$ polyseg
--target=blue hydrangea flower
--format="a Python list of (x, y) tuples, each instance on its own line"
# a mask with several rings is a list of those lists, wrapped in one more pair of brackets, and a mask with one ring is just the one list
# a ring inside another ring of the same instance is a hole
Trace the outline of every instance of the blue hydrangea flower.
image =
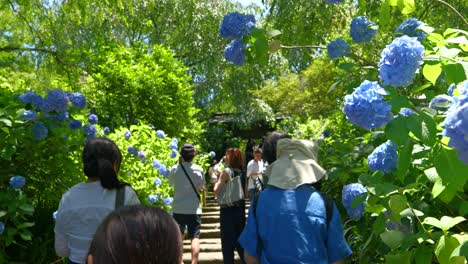
[(31, 104), (38, 110), (43, 110), (44, 106), (44, 99), (39, 95), (32, 91), (28, 91), (28, 92), (21, 94), (19, 97), (20, 102), (24, 104)]
[(154, 180), (154, 183), (156, 187), (158, 187), (162, 184), (162, 180), (160, 178), (156, 177)]
[(172, 150), (177, 150), (178, 148), (178, 146), (176, 142), (172, 141), (171, 141), (169, 145)]
[(24, 120), (32, 121), (36, 119), (37, 119), (37, 112), (32, 110), (27, 110), (25, 111), (24, 111), (22, 115), (19, 117)]
[(127, 151), (134, 156), (138, 156), (138, 149), (136, 149), (136, 148), (132, 146), (128, 146)]
[(346, 56), (348, 55), (351, 49), (348, 43), (344, 40), (340, 38), (337, 38), (337, 39), (331, 42), (327, 45), (328, 55), (330, 59), (333, 59), (341, 57)]
[(166, 175), (167, 171), (166, 166), (164, 164), (160, 164), (158, 171), (158, 173), (164, 176)]
[(342, 201), (345, 208), (349, 216), (355, 219), (359, 219), (363, 216), (365, 207), (364, 203), (362, 203), (354, 207), (352, 207), (352, 201), (358, 196), (364, 193), (367, 193), (367, 191), (362, 184), (358, 183), (353, 183), (347, 185), (343, 187), (342, 194)]
[(127, 140), (131, 137), (132, 133), (128, 130), (127, 129), (124, 133), (125, 140), (126, 138)]
[(59, 89), (54, 89), (56, 90), (49, 91), (47, 97), (46, 97), (43, 110), (46, 112), (54, 112), (52, 111), (59, 112), (63, 112), (67, 110), (68, 108), (68, 98), (66, 94), (61, 90)]
[(54, 211), (56, 212), (53, 212), (52, 216), (55, 222), (55, 220), (56, 220), (58, 215), (58, 211)]
[(448, 95), (442, 94), (443, 95), (438, 95), (431, 100), (429, 104), (429, 107), (435, 110), (442, 111), (447, 111), (450, 106), (454, 103), (454, 98)]
[(322, 133), (324, 138), (326, 138), (330, 136), (330, 132), (328, 130), (324, 130), (326, 131), (322, 131), (324, 132)]
[(96, 134), (97, 130), (95, 126), (94, 125), (90, 125), (88, 124), (83, 127), (83, 132), (84, 130), (85, 134), (89, 135)]
[(368, 42), (373, 38), (377, 31), (376, 29), (377, 25), (366, 17), (364, 16), (360, 16), (355, 18), (351, 21), (350, 32), (351, 37), (355, 43), (364, 43)]
[(413, 110), (409, 108), (401, 108), (399, 112), (400, 115), (406, 117), (410, 116), (411, 115), (415, 114), (417, 113)]
[(89, 123), (94, 125), (95, 124), (98, 122), (98, 117), (94, 114), (90, 114), (92, 115), (89, 115), (88, 119)]
[(4, 230), (5, 230), (5, 226), (3, 222), (0, 221), (0, 235), (3, 234)]
[(32, 130), (34, 139), (39, 141), (44, 139), (46, 138), (48, 134), (48, 130), (44, 124), (45, 123), (40, 122), (36, 122), (32, 128)]
[(164, 198), (163, 201), (163, 205), (167, 206), (171, 204), (172, 204), (173, 200), (173, 198), (171, 197), (166, 197), (168, 198)]
[(110, 128), (108, 127), (104, 127), (103, 131), (105, 135), (108, 135), (110, 132)]
[(178, 153), (177, 152), (176, 150), (172, 149), (170, 156), (170, 158), (174, 159), (175, 158), (176, 158)]
[(327, 0), (328, 3), (334, 4), (343, 2), (345, 0)]
[(396, 170), (398, 161), (397, 146), (391, 141), (389, 140), (375, 148), (373, 152), (368, 156), (368, 163), (370, 167), (371, 171), (381, 171), (386, 173), (390, 173)]
[(415, 18), (409, 18), (403, 22), (397, 27), (396, 31), (398, 36), (405, 35), (409, 36), (410, 37), (416, 37), (421, 43), (426, 37), (426, 33), (422, 31), (416, 29), (420, 26), (424, 25), (426, 24), (422, 22)]
[(157, 130), (156, 133), (157, 137), (161, 139), (164, 139), (166, 135), (165, 135), (164, 131), (160, 130)]
[(162, 165), (160, 161), (156, 159), (157, 160), (153, 160), (152, 164), (153, 168), (157, 169), (161, 167), (161, 165)]
[(466, 164), (468, 164), (468, 90), (463, 90), (467, 87), (466, 83), (462, 88), (460, 96), (457, 97), (455, 101), (450, 107), (447, 112), (444, 122), (445, 127), (443, 131), (443, 135), (450, 138), (448, 145), (453, 148), (457, 150), (457, 154), (460, 159)]
[(235, 39), (225, 47), (225, 59), (230, 62), (238, 66), (244, 65), (245, 61), (245, 55), (243, 51), (244, 47), (245, 47), (241, 39)]
[(241, 14), (237, 12), (233, 12), (228, 14), (224, 16), (223, 20), (221, 23), (219, 31), (221, 37), (225, 38), (240, 39), (245, 35), (249, 34), (251, 30), (255, 27), (255, 17), (252, 15), (247, 15)]
[(379, 70), (379, 76), (384, 85), (389, 85), (395, 87), (405, 87), (411, 84), (417, 71), (422, 63), (422, 59), (424, 54), (424, 48), (418, 40), (407, 36), (403, 36), (397, 38), (381, 52), (381, 59), (378, 64)]
[(359, 87), (355, 89), (353, 93), (345, 96), (345, 102), (343, 111), (346, 115), (347, 119), (352, 123), (366, 129), (380, 128), (390, 121), (393, 117), (390, 105), (384, 101), (383, 95), (388, 94), (385, 90), (379, 86), (377, 82), (372, 82), (365, 80)]
[(212, 158), (215, 158), (216, 157), (216, 153), (214, 151), (210, 151), (209, 154)]
[(69, 123), (69, 127), (74, 130), (79, 129), (81, 129), (82, 125), (81, 121), (77, 120), (71, 120)]
[(455, 87), (456, 87), (454, 83), (453, 83), (448, 87), (447, 92), (447, 93), (449, 96), (453, 96), (454, 91)]
[(84, 109), (86, 105), (86, 100), (85, 96), (81, 93), (77, 92), (74, 93), (69, 95), (68, 97), (70, 101), (71, 101), (73, 106), (79, 109)]
[(63, 113), (59, 113), (55, 115), (52, 115), (52, 119), (57, 122), (61, 122), (64, 121), (64, 120), (69, 118), (69, 113), (67, 112), (61, 112)]
[(9, 183), (11, 187), (15, 189), (19, 189), (23, 187), (25, 185), (26, 181), (24, 177), (19, 175), (17, 175), (15, 176), (10, 178), (10, 179)]
[(138, 153), (138, 157), (143, 160), (143, 158), (144, 160), (146, 156), (144, 151), (139, 151)]
[(177, 139), (178, 138), (173, 138), (172, 137), (171, 142), (173, 142), (177, 145), (179, 143)]
[(152, 204), (156, 203), (159, 199), (159, 195), (151, 194), (153, 195), (149, 195), (147, 199), (149, 203), (150, 202)]

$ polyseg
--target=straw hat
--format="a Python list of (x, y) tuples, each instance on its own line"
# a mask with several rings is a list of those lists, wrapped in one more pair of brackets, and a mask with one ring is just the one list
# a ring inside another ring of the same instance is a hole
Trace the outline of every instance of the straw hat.
[(288, 138), (278, 140), (277, 147), (277, 160), (269, 165), (265, 173), (268, 178), (268, 184), (283, 189), (295, 189), (299, 186), (305, 184), (309, 184), (317, 182), (325, 176), (326, 172), (317, 162), (318, 143), (307, 140), (302, 140), (286, 139)]

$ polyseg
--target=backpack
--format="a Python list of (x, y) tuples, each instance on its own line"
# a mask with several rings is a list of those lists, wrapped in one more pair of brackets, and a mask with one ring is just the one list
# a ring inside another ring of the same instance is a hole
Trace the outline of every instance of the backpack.
[[(257, 204), (259, 197), (260, 193), (266, 188), (268, 187), (268, 178), (266, 177), (264, 178), (265, 184), (260, 178), (259, 176), (255, 181), (255, 194), (253, 202), (253, 214), (256, 219), (257, 217), (257, 213), (256, 215), (257, 208)], [(324, 202), (325, 207), (326, 211), (326, 225), (327, 231), (333, 214), (333, 203), (334, 203), (333, 199), (329, 196), (319, 191), (318, 191)], [(259, 235), (258, 229), (259, 225), (257, 220), (256, 222), (257, 236), (257, 250), (256, 248), (257, 256), (260, 258), (262, 250), (263, 244), (263, 243)]]

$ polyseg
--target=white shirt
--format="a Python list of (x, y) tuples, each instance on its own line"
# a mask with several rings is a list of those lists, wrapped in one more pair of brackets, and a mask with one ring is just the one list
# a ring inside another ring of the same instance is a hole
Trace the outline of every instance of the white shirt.
[[(55, 249), (58, 256), (68, 256), (71, 261), (78, 263), (85, 263), (90, 244), (97, 229), (106, 216), (115, 209), (116, 189), (108, 190), (102, 187), (100, 181), (95, 182), (79, 183), (74, 186), (63, 195), (60, 202), (54, 229), (55, 233)], [(141, 204), (134, 190), (128, 186), (125, 186), (125, 199), (124, 204), (128, 205)]]
[(248, 183), (248, 189), (250, 190), (255, 188), (255, 182), (254, 184), (255, 179), (259, 176), (255, 175), (250, 175), (253, 173), (263, 173), (264, 168), (264, 164), (263, 160), (257, 161), (254, 159), (253, 159), (248, 163), (247, 168), (247, 177), (249, 178)]
[[(201, 214), (202, 212), (201, 206), (196, 194), (192, 186), (179, 163), (171, 168), (169, 176), (170, 184), (174, 186), (174, 200), (172, 204), (172, 208), (174, 213), (181, 214)], [(195, 164), (188, 162), (181, 162), (193, 183), (196, 189), (199, 191), (203, 189), (205, 183), (203, 169), (199, 166)]]

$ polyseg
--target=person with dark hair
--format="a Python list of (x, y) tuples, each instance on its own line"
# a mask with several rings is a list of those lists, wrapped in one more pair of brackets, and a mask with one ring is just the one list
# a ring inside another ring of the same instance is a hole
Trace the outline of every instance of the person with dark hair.
[[(244, 262), (244, 251), (238, 242), (239, 237), (245, 225), (245, 200), (243, 199), (230, 206), (221, 206), (220, 211), (220, 225), (222, 249), (223, 258), (224, 264), (234, 264), (234, 251), (235, 249), (238, 253), (243, 264)], [(219, 196), (231, 177), (240, 176), (243, 172), (243, 160), (241, 152), (238, 148), (229, 148), (226, 152), (226, 156), (225, 163), (227, 167), (223, 170), (217, 182), (215, 183), (214, 188), (215, 195)], [(246, 185), (243, 181), (242, 186)]]
[(168, 213), (159, 208), (137, 205), (139, 206), (128, 206), (115, 211), (108, 215), (96, 231), (90, 247), (86, 264), (141, 264), (145, 263), (162, 264), (177, 264), (182, 262), (183, 248), (183, 244), (177, 224)]
[(257, 146), (256, 146), (254, 147), (253, 148), (253, 159), (249, 161), (247, 167), (248, 189), (249, 198), (251, 199), (255, 196), (256, 188), (255, 181), (259, 175), (260, 176), (263, 172), (264, 168), (264, 163), (262, 159), (262, 154), (263, 152), (261, 148)]
[(201, 217), (202, 211), (199, 191), (203, 190), (205, 182), (203, 169), (192, 162), (196, 154), (196, 150), (193, 144), (185, 143), (180, 152), (181, 159), (179, 163), (173, 167), (171, 169), (169, 176), (170, 183), (174, 186), (174, 200), (172, 205), (173, 211), (173, 216), (180, 228), (181, 235), (183, 236), (187, 226), (188, 236), (191, 240), (191, 245), (192, 263), (198, 263), (198, 259), (200, 248), (200, 243), (199, 241), (201, 225)]
[[(265, 173), (268, 177), (268, 185), (259, 195), (254, 205), (249, 208), (249, 216), (246, 227), (240, 237), (239, 242), (245, 249), (245, 258), (248, 264), (261, 263), (317, 263), (321, 264), (336, 263), (342, 263), (352, 252), (344, 237), (339, 212), (332, 199), (314, 188), (312, 184), (321, 180), (326, 172), (317, 162), (318, 147), (316, 142), (305, 140), (293, 140), (279, 134), (274, 134), (264, 142), (264, 153), (270, 163)], [(279, 241), (287, 241), (287, 243), (279, 243)]]
[(117, 207), (125, 205), (141, 204), (134, 190), (127, 184), (119, 181), (117, 175), (119, 171), (122, 160), (122, 156), (120, 151), (112, 140), (104, 138), (96, 138), (87, 141), (82, 154), (82, 158), (84, 167), (84, 173), (88, 178), (86, 182), (77, 184), (71, 188), (62, 196), (57, 213), (54, 231), (55, 231), (55, 248), (57, 255), (69, 258), (69, 263), (85, 263), (86, 255), (93, 236), (97, 228), (104, 218)]

